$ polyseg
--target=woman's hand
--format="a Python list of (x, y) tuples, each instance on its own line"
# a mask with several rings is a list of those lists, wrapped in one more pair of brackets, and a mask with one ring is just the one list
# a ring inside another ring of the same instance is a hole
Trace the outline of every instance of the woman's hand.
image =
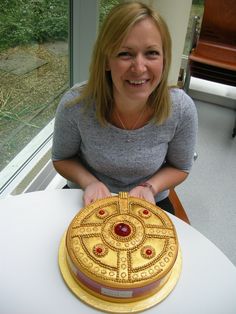
[(149, 187), (137, 186), (136, 187), (131, 190), (130, 189), (129, 195), (135, 197), (141, 198), (145, 200), (150, 202), (151, 203), (155, 204), (155, 200), (152, 192), (150, 188)]
[(85, 206), (99, 199), (111, 196), (111, 194), (107, 187), (100, 181), (96, 181), (98, 182), (93, 182), (91, 183), (85, 188), (83, 198), (84, 204)]

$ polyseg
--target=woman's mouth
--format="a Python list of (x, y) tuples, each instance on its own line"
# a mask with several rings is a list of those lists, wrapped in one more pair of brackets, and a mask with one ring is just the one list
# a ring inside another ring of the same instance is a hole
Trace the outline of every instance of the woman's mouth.
[(139, 86), (144, 84), (149, 80), (145, 79), (141, 79), (143, 80), (127, 80), (127, 82), (131, 85), (135, 86)]

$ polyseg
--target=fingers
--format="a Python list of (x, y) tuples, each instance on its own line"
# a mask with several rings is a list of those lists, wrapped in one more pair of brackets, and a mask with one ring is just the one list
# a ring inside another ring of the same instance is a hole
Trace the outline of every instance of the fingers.
[[(87, 186), (84, 192), (83, 199), (85, 207), (86, 206), (94, 202), (99, 199), (105, 198), (111, 196), (111, 194), (107, 187), (101, 182), (99, 181), (94, 183), (94, 182)], [(140, 186), (136, 186), (138, 187), (133, 188), (129, 193), (130, 196), (137, 197), (145, 200), (151, 203), (155, 204), (155, 199), (152, 193), (148, 188)]]
[(155, 200), (153, 195), (150, 190), (150, 189), (145, 188), (147, 187), (143, 187), (137, 186), (139, 187), (136, 187), (129, 192), (130, 197), (131, 196), (140, 198), (145, 200), (151, 203), (155, 204)]
[(105, 198), (106, 197), (111, 196), (111, 194), (107, 187), (101, 182), (99, 180), (98, 182), (94, 182), (87, 186), (84, 192), (83, 198), (84, 202), (85, 207), (86, 206), (99, 199)]
[(87, 197), (84, 196), (83, 199), (84, 205), (86, 206), (90, 204), (94, 201), (93, 198)]

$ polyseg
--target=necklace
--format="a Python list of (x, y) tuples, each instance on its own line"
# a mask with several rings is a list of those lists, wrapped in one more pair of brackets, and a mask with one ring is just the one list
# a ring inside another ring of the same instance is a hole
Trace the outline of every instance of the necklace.
[[(144, 113), (146, 109), (145, 105), (143, 109), (136, 120), (134, 124), (129, 130), (133, 130), (134, 130), (136, 126), (140, 120)], [(115, 114), (117, 117), (122, 126), (125, 130), (128, 130), (128, 129), (122, 120), (118, 112), (118, 111), (115, 110)]]

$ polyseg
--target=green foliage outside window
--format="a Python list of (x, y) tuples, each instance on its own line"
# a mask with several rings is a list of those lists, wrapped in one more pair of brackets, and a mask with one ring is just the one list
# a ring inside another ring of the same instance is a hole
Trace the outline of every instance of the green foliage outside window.
[(99, 20), (100, 24), (101, 24), (106, 16), (112, 8), (114, 6), (120, 3), (122, 1), (116, 0), (100, 0), (100, 13)]
[(20, 44), (26, 44), (32, 42), (41, 42), (48, 41), (52, 39), (68, 39), (68, 18), (67, 14), (68, 8), (68, 0), (1, 0), (0, 5), (0, 51), (7, 48), (16, 46)]
[(204, 0), (193, 0), (192, 3), (192, 4), (197, 5), (203, 5), (204, 4)]
[[(35, 42), (41, 43), (46, 41), (55, 40), (63, 40), (68, 38), (68, 4), (69, 0), (0, 0), (0, 52), (5, 49), (19, 45)], [(119, 0), (100, 0), (100, 15), (99, 19), (101, 23), (112, 7), (120, 2)]]

